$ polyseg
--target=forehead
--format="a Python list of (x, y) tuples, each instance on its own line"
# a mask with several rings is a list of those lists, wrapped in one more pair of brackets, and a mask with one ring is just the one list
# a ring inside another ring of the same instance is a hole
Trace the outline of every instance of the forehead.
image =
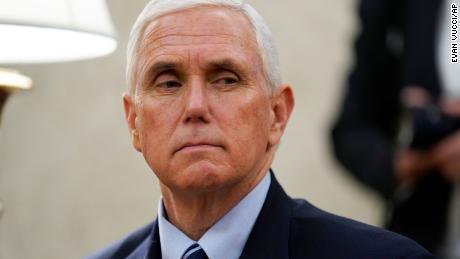
[(185, 29), (191, 34), (200, 34), (204, 32), (211, 34), (220, 34), (224, 32), (226, 33), (243, 36), (249, 36), (252, 34), (251, 25), (247, 18), (241, 12), (231, 8), (222, 6), (209, 6), (203, 5), (177, 11), (163, 15), (154, 20), (148, 27), (146, 31), (148, 31), (155, 27), (165, 27), (172, 32), (176, 31), (179, 32)]
[(204, 48), (207, 50), (227, 48), (237, 52), (259, 54), (256, 40), (253, 28), (247, 18), (241, 13), (237, 11), (226, 7), (206, 6), (201, 6), (175, 12), (161, 16), (153, 21), (146, 27), (142, 41), (140, 45), (140, 56), (149, 57), (156, 51), (158, 51), (179, 46), (183, 50), (188, 50), (192, 48)]

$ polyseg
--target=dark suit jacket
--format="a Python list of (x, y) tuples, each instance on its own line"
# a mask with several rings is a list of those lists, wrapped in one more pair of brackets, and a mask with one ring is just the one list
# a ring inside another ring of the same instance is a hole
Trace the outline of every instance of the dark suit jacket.
[(396, 140), (401, 117), (400, 92), (404, 86), (415, 85), (423, 87), (436, 98), (440, 95), (441, 90), (437, 68), (435, 63), (436, 37), (442, 0), (360, 0), (359, 15), (361, 26), (355, 45), (355, 62), (348, 81), (341, 111), (333, 127), (332, 137), (335, 154), (338, 159), (348, 170), (354, 176), (366, 185), (377, 191), (388, 201), (386, 226), (391, 230), (412, 238), (431, 251), (436, 251), (442, 243), (445, 233), (449, 200), (452, 186), (436, 172), (429, 172), (410, 190), (399, 192), (393, 165), (394, 153), (397, 148)]
[[(304, 200), (290, 198), (284, 191), (277, 181), (273, 174), (271, 174), (271, 184), (265, 202), (253, 228), (240, 258), (247, 259), (284, 259), (288, 258), (331, 259), (335, 258), (352, 259), (362, 259), (433, 258), (429, 253), (413, 241), (407, 238), (394, 233), (330, 214), (319, 209)], [(161, 258), (161, 251), (157, 221), (155, 221), (136, 231), (114, 244), (90, 257), (90, 259), (127, 258), (131, 259), (144, 258), (157, 259)]]

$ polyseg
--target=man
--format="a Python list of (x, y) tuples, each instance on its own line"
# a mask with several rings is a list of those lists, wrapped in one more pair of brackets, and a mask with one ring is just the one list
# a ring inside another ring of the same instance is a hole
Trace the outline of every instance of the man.
[(355, 61), (349, 75), (341, 108), (331, 134), (335, 155), (351, 174), (367, 186), (378, 192), (387, 202), (385, 214), (388, 229), (412, 238), (432, 252), (450, 258), (460, 258), (460, 134), (459, 128), (460, 107), (460, 65), (451, 62), (451, 6), (459, 0), (450, 1), (412, 0), (359, 0), (360, 30), (356, 37), (354, 52)]
[(294, 105), (293, 93), (290, 86), (281, 84), (276, 51), (270, 32), (257, 12), (248, 5), (238, 1), (224, 0), (153, 0), (147, 5), (134, 26), (128, 49), (128, 74), (130, 89), (123, 97), (126, 117), (135, 149), (142, 153), (146, 161), (159, 180), (162, 194), (156, 220), (90, 258), (292, 258), (432, 258), (426, 251), (415, 243), (401, 236), (323, 212), (302, 200), (294, 200), (287, 196), (270, 170), (273, 157)]

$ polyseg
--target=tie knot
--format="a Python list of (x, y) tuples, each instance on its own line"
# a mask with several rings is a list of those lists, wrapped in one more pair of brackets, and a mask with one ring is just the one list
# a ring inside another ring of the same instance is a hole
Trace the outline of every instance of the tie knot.
[(183, 257), (182, 255), (182, 259), (208, 259), (208, 257), (202, 248), (196, 243), (192, 245), (185, 251)]

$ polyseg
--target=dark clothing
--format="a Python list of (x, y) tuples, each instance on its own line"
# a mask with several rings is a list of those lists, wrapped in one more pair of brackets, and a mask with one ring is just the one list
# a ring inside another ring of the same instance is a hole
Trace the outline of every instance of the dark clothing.
[(355, 63), (348, 82), (341, 112), (333, 128), (332, 135), (334, 151), (337, 158), (357, 179), (377, 191), (388, 201), (387, 226), (390, 230), (406, 235), (414, 239), (430, 250), (435, 251), (443, 240), (445, 233), (449, 200), (452, 186), (436, 172), (427, 173), (425, 178), (420, 180), (413, 188), (404, 193), (398, 192), (393, 165), (397, 136), (401, 115), (400, 92), (404, 86), (419, 86), (427, 90), (435, 99), (439, 97), (441, 90), (435, 62), (435, 53), (439, 13), (442, 1), (434, 0), (361, 0), (359, 10), (361, 29), (355, 44)]
[[(345, 258), (362, 259), (433, 258), (428, 252), (410, 239), (391, 232), (370, 226), (324, 212), (304, 200), (290, 198), (284, 191), (272, 173), (270, 187), (265, 201), (240, 258), (247, 259), (253, 259), (320, 258)], [(154, 221), (107, 248), (88, 258), (92, 259), (125, 258), (136, 259), (144, 258), (157, 259), (161, 258), (161, 251), (157, 221)]]

